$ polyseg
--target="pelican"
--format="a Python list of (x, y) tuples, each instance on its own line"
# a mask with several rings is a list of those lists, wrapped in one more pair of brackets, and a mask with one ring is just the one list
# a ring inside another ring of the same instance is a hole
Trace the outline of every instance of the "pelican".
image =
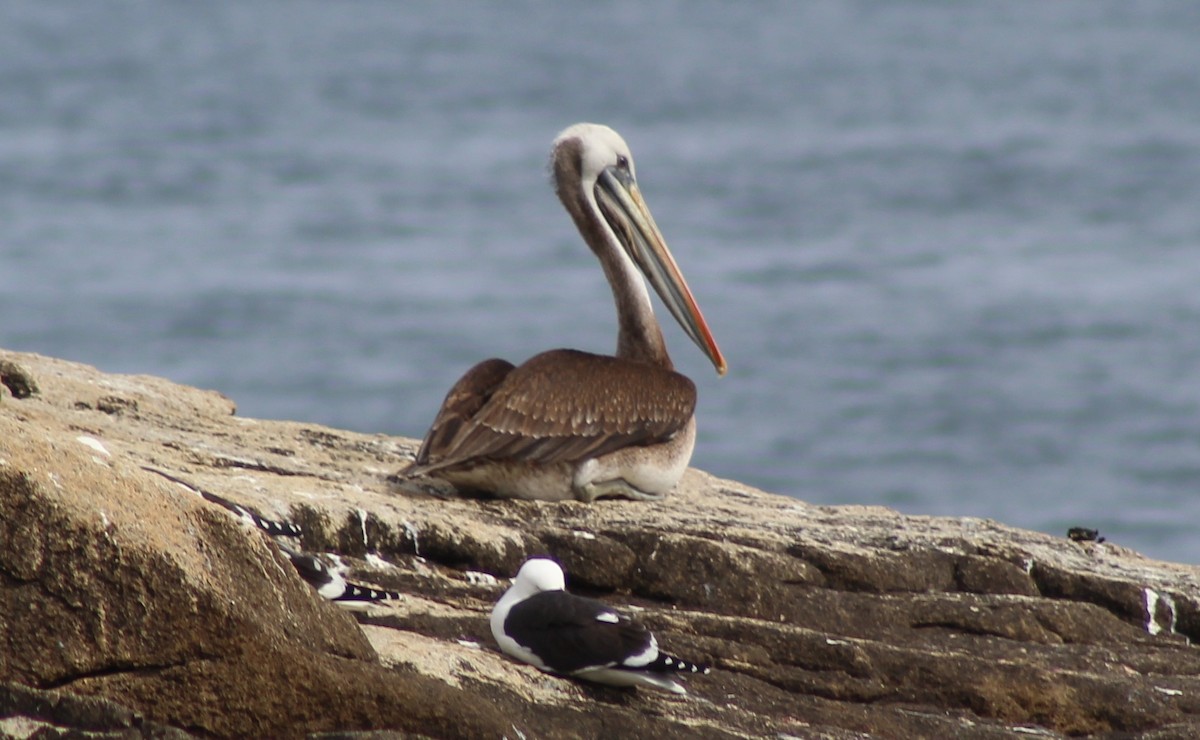
[(674, 370), (643, 279), (648, 280), (676, 320), (723, 376), (727, 365), (638, 188), (633, 157), (625, 141), (608, 126), (583, 123), (568, 127), (555, 138), (549, 161), (556, 193), (603, 268), (615, 300), (619, 328), (615, 357), (561, 348), (538, 354), (518, 367), (502, 359), (488, 359), (474, 366), (450, 389), (412, 464), (400, 474), (409, 477), (425, 476), (446, 481), (460, 490), (483, 492), (506, 498), (591, 501), (611, 497), (656, 501), (672, 490), (688, 465), (694, 448), (696, 391), (693, 381)]

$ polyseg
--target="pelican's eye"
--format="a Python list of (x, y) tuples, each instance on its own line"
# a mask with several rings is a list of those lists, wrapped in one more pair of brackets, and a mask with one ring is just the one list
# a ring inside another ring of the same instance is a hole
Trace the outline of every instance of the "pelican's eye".
[(617, 160), (617, 166), (620, 170), (628, 171), (629, 167), (629, 162), (628, 158), (624, 155), (618, 155)]

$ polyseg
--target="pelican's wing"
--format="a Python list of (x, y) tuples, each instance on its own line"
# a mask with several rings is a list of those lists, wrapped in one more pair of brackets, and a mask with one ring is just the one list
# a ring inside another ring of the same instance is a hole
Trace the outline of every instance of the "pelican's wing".
[(513, 364), (503, 359), (491, 358), (475, 365), (450, 389), (416, 456), (414, 464), (409, 470), (426, 465), (432, 459), (436, 460), (444, 457), (454, 438), (488, 400), (499, 386), (514, 368)]
[[(464, 409), (476, 404), (477, 410), (469, 421), (461, 420), (454, 435), (439, 433), (436, 447), (431, 441), (438, 429), (432, 430), (421, 450), (424, 455), (408, 472), (414, 474), (467, 465), (480, 460), (511, 460), (548, 464), (596, 457), (624, 447), (659, 443), (670, 439), (690, 421), (696, 405), (696, 386), (685, 376), (655, 365), (571, 350), (555, 350), (538, 355), (507, 373), (486, 398), (478, 396), (461, 403)], [(439, 420), (448, 414), (444, 404)], [(464, 384), (465, 376), (450, 394)]]

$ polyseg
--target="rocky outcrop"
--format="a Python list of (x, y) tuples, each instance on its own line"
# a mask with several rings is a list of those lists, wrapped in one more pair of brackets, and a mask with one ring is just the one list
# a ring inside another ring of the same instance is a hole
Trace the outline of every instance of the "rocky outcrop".
[[(696, 736), (701, 737), (989, 737), (1070, 735), (1184, 737), (1200, 734), (1200, 604), (1200, 568), (1150, 561), (1112, 543), (1079, 543), (979, 520), (903, 516), (882, 508), (813, 506), (690, 470), (675, 493), (662, 502), (563, 503), (463, 499), (388, 478), (411, 459), (416, 442), (295, 423), (240, 418), (228, 398), (151, 377), (109, 375), (79, 364), (12, 352), (0, 353), (0, 735), (70, 729), (88, 736), (300, 736), (311, 733), (392, 730), (438, 737)], [(565, 564), (573, 590), (634, 608), (672, 653), (714, 665), (713, 675), (690, 680), (688, 697), (594, 687), (552, 677), (503, 657), (491, 640), (486, 615), (523, 558), (549, 552)], [(404, 593), (404, 598), (353, 617), (315, 596), (265, 534), (147, 467), (157, 468), (270, 518), (299, 522), (305, 550), (338, 553), (358, 579)]]

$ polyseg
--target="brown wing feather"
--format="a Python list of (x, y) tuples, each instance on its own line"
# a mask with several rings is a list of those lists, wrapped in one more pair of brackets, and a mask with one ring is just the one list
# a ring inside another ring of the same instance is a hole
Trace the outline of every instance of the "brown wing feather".
[(492, 358), (475, 365), (457, 381), (447, 394), (437, 416), (426, 435), (410, 469), (429, 463), (431, 456), (435, 459), (443, 456), (451, 441), (481, 408), (508, 374), (514, 369), (514, 364), (502, 359)]
[[(630, 446), (652, 444), (667, 440), (685, 426), (694, 413), (696, 394), (694, 384), (681, 374), (650, 364), (570, 350), (555, 350), (538, 355), (505, 375), (469, 421), (464, 421), (453, 435), (438, 433), (438, 445), (431, 444), (434, 430), (426, 438), (415, 474), (468, 465), (481, 459), (526, 461), (544, 464), (585, 459)], [(446, 415), (445, 405), (438, 419)]]

